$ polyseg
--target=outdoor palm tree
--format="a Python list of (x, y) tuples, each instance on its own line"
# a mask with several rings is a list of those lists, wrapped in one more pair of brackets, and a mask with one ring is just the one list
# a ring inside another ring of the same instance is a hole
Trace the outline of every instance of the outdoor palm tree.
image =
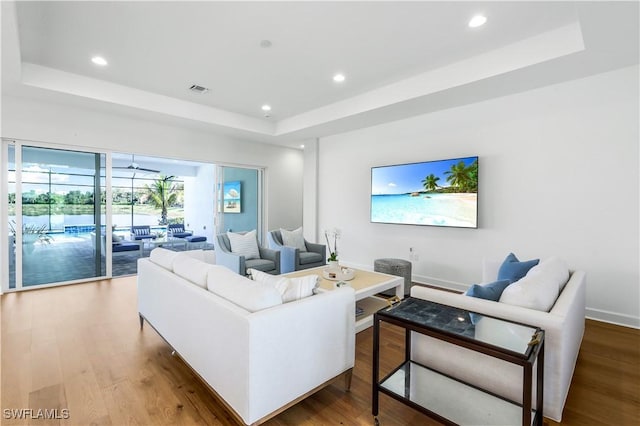
[(176, 176), (164, 176), (160, 175), (151, 185), (145, 185), (149, 198), (150, 203), (154, 205), (154, 207), (161, 209), (161, 218), (160, 225), (166, 225), (168, 222), (167, 211), (169, 206), (176, 203), (178, 197), (177, 186), (173, 181)]
[(434, 175), (435, 174), (431, 174), (427, 176), (422, 181), (422, 183), (424, 187), (427, 191), (435, 191), (438, 186), (437, 181), (441, 178)]

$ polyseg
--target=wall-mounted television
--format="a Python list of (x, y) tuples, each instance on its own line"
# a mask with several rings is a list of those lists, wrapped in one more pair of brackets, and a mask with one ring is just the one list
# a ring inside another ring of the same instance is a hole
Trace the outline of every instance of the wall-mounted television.
[(478, 228), (478, 157), (470, 157), (375, 167), (371, 168), (371, 223), (382, 223), (472, 228)]

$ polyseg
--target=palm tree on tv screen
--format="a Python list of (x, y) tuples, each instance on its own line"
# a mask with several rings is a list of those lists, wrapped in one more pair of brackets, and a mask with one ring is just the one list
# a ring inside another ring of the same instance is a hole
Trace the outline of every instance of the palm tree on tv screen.
[(477, 192), (478, 172), (477, 160), (467, 167), (462, 159), (456, 164), (451, 166), (450, 170), (443, 173), (447, 176), (446, 180), (451, 184), (451, 186), (463, 192)]
[(441, 178), (434, 175), (435, 174), (431, 174), (427, 176), (422, 180), (423, 187), (428, 191), (435, 191), (439, 185), (438, 186), (437, 181)]

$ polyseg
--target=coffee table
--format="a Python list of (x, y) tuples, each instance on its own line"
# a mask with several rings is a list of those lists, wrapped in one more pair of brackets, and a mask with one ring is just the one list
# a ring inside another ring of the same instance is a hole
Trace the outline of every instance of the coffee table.
[[(355, 290), (356, 307), (363, 309), (362, 313), (356, 316), (356, 333), (364, 330), (373, 325), (373, 314), (380, 309), (389, 305), (385, 298), (374, 296), (377, 294), (390, 289), (395, 289), (395, 295), (402, 299), (404, 295), (404, 278), (387, 274), (350, 268), (354, 271), (355, 275), (353, 279), (344, 282)], [(289, 277), (299, 277), (311, 275), (317, 275), (319, 278), (319, 287), (320, 291), (331, 291), (337, 288), (338, 281), (333, 281), (323, 277), (323, 270), (327, 269), (327, 266), (323, 266), (289, 273), (282, 275)]]
[(182, 246), (185, 250), (187, 246), (187, 241), (182, 238), (171, 237), (165, 236), (165, 237), (153, 239), (146, 239), (142, 240), (143, 242), (143, 247), (148, 247), (149, 252), (150, 251), (157, 247), (169, 247)]

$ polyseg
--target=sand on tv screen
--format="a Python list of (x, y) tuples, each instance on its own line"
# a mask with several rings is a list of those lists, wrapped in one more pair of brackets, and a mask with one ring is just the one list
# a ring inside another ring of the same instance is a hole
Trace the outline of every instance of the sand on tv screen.
[(453, 227), (477, 228), (478, 195), (478, 157), (470, 157), (387, 166), (373, 167), (371, 173), (371, 222), (380, 223), (423, 225)]

